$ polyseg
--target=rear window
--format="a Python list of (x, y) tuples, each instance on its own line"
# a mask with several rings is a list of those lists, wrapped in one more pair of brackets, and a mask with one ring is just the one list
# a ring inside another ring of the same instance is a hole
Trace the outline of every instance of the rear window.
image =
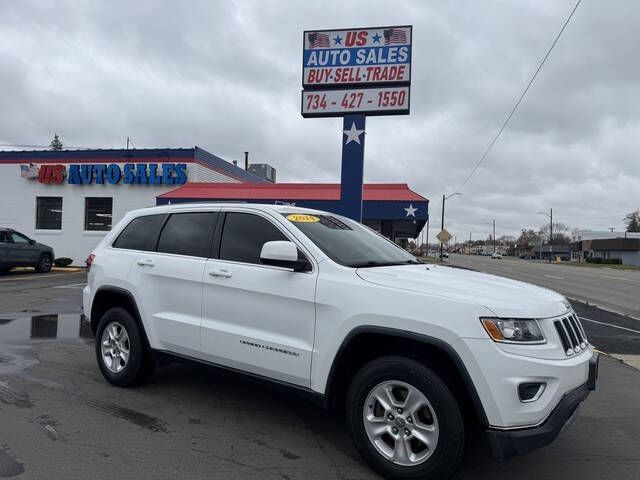
[(135, 218), (128, 224), (115, 241), (112, 246), (118, 248), (145, 251), (150, 251), (154, 250), (156, 241), (165, 216), (166, 215), (150, 215)]
[(214, 212), (193, 212), (189, 213), (184, 213), (172, 214), (167, 221), (161, 232), (157, 248), (158, 252), (178, 254), (199, 257), (208, 257), (212, 240), (213, 230), (218, 213)]

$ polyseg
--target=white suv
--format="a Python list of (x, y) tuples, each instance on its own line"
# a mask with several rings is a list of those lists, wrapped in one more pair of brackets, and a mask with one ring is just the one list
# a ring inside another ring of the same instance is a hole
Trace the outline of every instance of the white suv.
[(87, 261), (90, 267), (83, 305), (96, 335), (96, 353), (100, 369), (108, 381), (123, 388), (145, 381), (161, 358), (187, 358), (260, 377), (307, 394), (322, 406), (342, 409), (356, 448), (374, 469), (388, 478), (446, 478), (456, 470), (462, 456), (466, 429), (480, 424), (498, 458), (521, 454), (550, 443), (574, 416), (578, 406), (595, 387), (598, 361), (570, 304), (560, 294), (520, 282), (449, 267), (423, 264), (388, 240), (356, 222), (334, 214), (288, 206), (237, 204), (179, 204), (131, 211), (101, 242)]

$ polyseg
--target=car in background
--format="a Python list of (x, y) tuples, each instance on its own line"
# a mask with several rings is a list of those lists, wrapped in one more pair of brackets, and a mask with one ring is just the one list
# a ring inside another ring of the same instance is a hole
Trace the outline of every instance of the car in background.
[(502, 259), (502, 254), (499, 252), (494, 252), (491, 256), (492, 259)]
[(9, 228), (0, 228), (0, 273), (8, 272), (12, 267), (35, 267), (36, 271), (42, 273), (46, 273), (50, 271), (52, 267), (54, 259), (54, 252), (51, 247), (37, 242), (29, 238), (21, 233)]

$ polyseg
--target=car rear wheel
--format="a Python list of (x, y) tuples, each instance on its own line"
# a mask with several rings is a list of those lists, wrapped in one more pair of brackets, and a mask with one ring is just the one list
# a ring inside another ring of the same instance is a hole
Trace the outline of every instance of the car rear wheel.
[(464, 446), (464, 427), (461, 413), (455, 399), (441, 378), (425, 365), (405, 357), (385, 357), (373, 361), (363, 367), (353, 379), (347, 397), (347, 422), (356, 448), (373, 469), (386, 478), (397, 479), (447, 479), (454, 473), (460, 463)]
[(108, 309), (102, 317), (97, 328), (95, 344), (97, 361), (101, 371), (106, 380), (115, 385), (122, 387), (128, 387), (137, 385), (146, 381), (153, 372), (155, 364), (151, 355), (146, 346), (139, 327), (137, 323), (128, 311), (119, 307)]
[(36, 266), (36, 271), (40, 273), (46, 273), (50, 272), (52, 267), (53, 261), (51, 255), (47, 254), (42, 254), (39, 259), (38, 263)]

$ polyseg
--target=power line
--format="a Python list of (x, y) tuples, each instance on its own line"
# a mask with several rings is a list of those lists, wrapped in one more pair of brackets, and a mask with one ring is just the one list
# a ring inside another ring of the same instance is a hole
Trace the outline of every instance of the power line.
[(489, 153), (516, 111), (550, 54), (581, 2), (581, 0), (578, 0), (544, 57), (514, 106), (499, 130), (492, 140), (487, 148), (468, 176), (456, 190), (459, 191), (463, 188), (474, 175)]

